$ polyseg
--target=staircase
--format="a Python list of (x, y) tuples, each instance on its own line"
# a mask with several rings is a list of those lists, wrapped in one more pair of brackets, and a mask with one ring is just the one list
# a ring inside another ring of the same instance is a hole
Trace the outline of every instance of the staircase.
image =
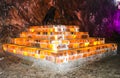
[(79, 32), (79, 28), (78, 26), (56, 25), (49, 25), (45, 26), (32, 26), (25, 31), (21, 33), (19, 38), (13, 38), (11, 41), (11, 43), (5, 44), (3, 44), (3, 47), (4, 51), (11, 53), (15, 55), (20, 55), (29, 57), (37, 59), (40, 59), (44, 61), (48, 61), (57, 64), (69, 63), (69, 62), (77, 60), (83, 58), (87, 58), (93, 56), (95, 56), (99, 54), (103, 54), (111, 52), (115, 52), (117, 49), (117, 45), (114, 43), (105, 43), (105, 39), (103, 38), (99, 38), (89, 37), (89, 36), (88, 32)]

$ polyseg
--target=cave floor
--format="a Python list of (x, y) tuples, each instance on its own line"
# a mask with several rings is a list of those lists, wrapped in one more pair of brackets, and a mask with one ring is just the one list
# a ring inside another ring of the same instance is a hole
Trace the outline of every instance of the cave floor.
[(72, 71), (70, 71), (64, 74), (63, 72), (63, 74), (52, 72), (47, 71), (42, 68), (35, 68), (29, 64), (26, 63), (26, 64), (20, 59), (14, 56), (3, 54), (5, 53), (0, 52), (0, 78), (120, 78), (120, 55), (113, 56), (105, 58), (99, 61), (94, 62), (91, 64), (84, 66), (80, 68), (78, 68)]

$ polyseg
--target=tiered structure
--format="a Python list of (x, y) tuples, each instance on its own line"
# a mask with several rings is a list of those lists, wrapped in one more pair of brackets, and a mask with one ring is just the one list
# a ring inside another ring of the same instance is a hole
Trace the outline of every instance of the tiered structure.
[(22, 32), (20, 35), (20, 38), (13, 38), (9, 44), (3, 44), (3, 49), (8, 52), (16, 54), (19, 54), (24, 56), (28, 56), (44, 60), (47, 60), (58, 64), (65, 63), (76, 60), (81, 58), (85, 58), (90, 56), (98, 54), (102, 54), (108, 52), (116, 51), (117, 47), (117, 45), (113, 43), (105, 44), (105, 39), (103, 38), (97, 38), (89, 37), (89, 36), (88, 32), (79, 32), (79, 28), (78, 26), (74, 26), (56, 25), (50, 25), (48, 26), (33, 26), (29, 28), (26, 32)]

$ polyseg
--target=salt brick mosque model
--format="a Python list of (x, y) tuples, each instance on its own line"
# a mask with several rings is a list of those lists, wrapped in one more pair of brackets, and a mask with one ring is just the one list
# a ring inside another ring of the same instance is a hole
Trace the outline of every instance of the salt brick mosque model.
[(89, 37), (89, 36), (88, 32), (79, 32), (79, 27), (77, 26), (58, 25), (49, 25), (47, 26), (33, 26), (27, 29), (27, 31), (23, 32), (20, 34), (20, 38), (13, 38), (9, 44), (3, 44), (3, 47), (4, 51), (11, 53), (17, 54), (20, 55), (27, 56), (39, 59), (45, 60), (56, 63), (57, 64), (66, 63), (72, 61), (77, 60), (81, 58), (85, 58), (98, 54), (102, 54), (108, 52), (113, 52), (117, 50), (117, 45), (113, 43), (105, 44), (105, 39), (103, 38), (97, 38)]

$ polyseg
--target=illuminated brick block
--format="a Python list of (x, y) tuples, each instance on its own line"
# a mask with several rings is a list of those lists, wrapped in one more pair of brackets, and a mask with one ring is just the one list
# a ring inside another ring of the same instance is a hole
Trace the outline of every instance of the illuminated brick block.
[(88, 32), (79, 32), (79, 28), (78, 26), (56, 25), (49, 25), (45, 26), (33, 26), (31, 27), (25, 32), (20, 33), (20, 38), (13, 38), (11, 41), (11, 43), (5, 44), (3, 44), (3, 50), (9, 53), (19, 56), (24, 59), (28, 59), (38, 65), (60, 71), (64, 71), (62, 70), (67, 69), (73, 68), (77, 66), (82, 65), (83, 63), (96, 60), (98, 58), (103, 58), (104, 56), (115, 55), (117, 50), (117, 45), (114, 43), (112, 43), (106, 44), (104, 38), (99, 38), (89, 37), (89, 36)]

